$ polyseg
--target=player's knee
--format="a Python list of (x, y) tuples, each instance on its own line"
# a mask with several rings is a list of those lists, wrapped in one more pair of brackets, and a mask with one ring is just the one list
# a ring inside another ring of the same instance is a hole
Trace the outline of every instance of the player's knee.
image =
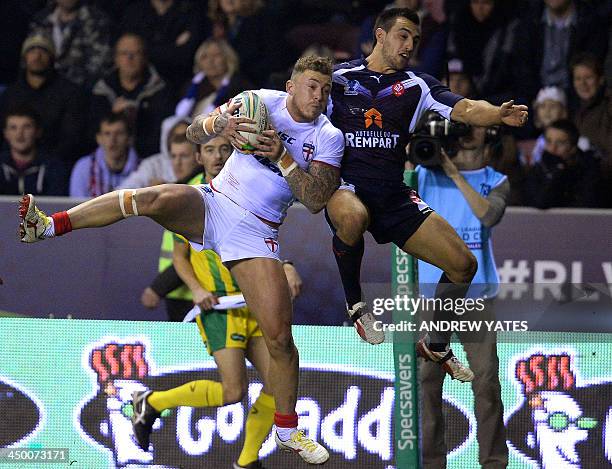
[(365, 232), (368, 226), (368, 213), (364, 206), (356, 206), (351, 208), (351, 210), (340, 210), (333, 218), (335, 227), (339, 234), (344, 234), (348, 236), (352, 235), (357, 236), (362, 236)]
[(272, 357), (277, 358), (285, 357), (294, 353), (295, 348), (291, 332), (290, 330), (286, 331), (283, 331), (272, 335), (268, 337), (267, 343), (269, 352)]
[(224, 405), (233, 404), (242, 401), (247, 391), (247, 387), (246, 382), (238, 382), (226, 383), (222, 383), (223, 389), (223, 399)]
[(478, 268), (478, 262), (472, 252), (467, 249), (459, 256), (458, 256), (453, 264), (449, 277), (454, 283), (470, 283), (472, 280)]

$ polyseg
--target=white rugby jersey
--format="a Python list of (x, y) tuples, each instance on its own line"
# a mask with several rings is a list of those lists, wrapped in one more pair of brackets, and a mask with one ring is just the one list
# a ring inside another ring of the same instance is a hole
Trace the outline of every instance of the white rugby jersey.
[[(289, 208), (295, 199), (291, 190), (277, 166), (266, 158), (242, 153), (235, 148), (221, 172), (212, 180), (211, 185), (214, 190), (220, 192), (245, 209), (266, 220), (277, 223), (282, 223)], [(287, 92), (260, 89), (255, 91), (263, 101), (267, 108), (271, 124), (278, 134), (283, 144), (300, 168), (306, 171), (312, 161), (318, 161), (340, 168), (344, 147), (344, 138), (340, 130), (334, 127), (325, 115), (319, 116), (315, 121), (307, 123), (297, 123), (290, 115), (286, 107)]]

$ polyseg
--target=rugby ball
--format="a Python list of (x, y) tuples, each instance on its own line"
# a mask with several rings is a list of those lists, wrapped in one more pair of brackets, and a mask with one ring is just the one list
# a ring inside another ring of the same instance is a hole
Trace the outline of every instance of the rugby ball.
[(241, 107), (234, 112), (234, 117), (245, 117), (253, 120), (256, 124), (241, 124), (252, 128), (256, 131), (254, 133), (242, 131), (238, 132), (249, 142), (236, 149), (240, 152), (250, 154), (255, 151), (254, 145), (257, 143), (257, 136), (269, 128), (269, 119), (266, 106), (263, 101), (255, 91), (245, 91), (234, 97), (232, 103), (242, 103)]

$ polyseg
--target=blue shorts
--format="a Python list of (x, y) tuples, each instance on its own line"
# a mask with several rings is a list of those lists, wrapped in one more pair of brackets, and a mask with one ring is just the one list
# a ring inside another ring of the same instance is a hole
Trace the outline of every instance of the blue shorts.
[[(378, 244), (386, 244), (392, 242), (399, 247), (403, 247), (405, 243), (417, 230), (423, 222), (434, 211), (419, 196), (415, 190), (403, 184), (396, 183), (392, 184), (375, 182), (371, 184), (352, 184), (343, 180), (338, 190), (351, 190), (367, 208), (370, 216), (370, 223), (368, 230)], [(325, 215), (330, 228), (335, 231), (326, 209)]]

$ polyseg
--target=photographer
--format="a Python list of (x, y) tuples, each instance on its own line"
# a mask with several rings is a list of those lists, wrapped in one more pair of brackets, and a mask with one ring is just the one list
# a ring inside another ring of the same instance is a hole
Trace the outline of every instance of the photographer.
[(596, 158), (592, 151), (583, 151), (578, 147), (579, 137), (578, 130), (572, 121), (565, 119), (560, 119), (549, 124), (544, 131), (545, 143), (541, 160), (531, 167), (527, 174), (525, 192), (527, 204), (542, 209), (557, 207), (582, 207), (593, 208), (600, 207), (604, 201), (601, 178), (600, 160)]
[[(507, 177), (487, 165), (494, 145), (500, 138), (498, 128), (470, 127), (461, 129), (448, 129), (444, 135), (465, 134), (459, 137), (438, 137), (442, 142), (437, 148), (438, 153), (430, 156), (430, 161), (439, 159), (440, 166), (417, 166), (419, 192), (434, 210), (451, 224), (478, 260), (478, 268), (467, 295), (471, 298), (484, 298), (485, 310), (475, 318), (466, 313), (465, 319), (493, 319), (491, 299), (496, 296), (499, 282), (492, 251), (491, 228), (499, 222), (505, 210), (510, 191)], [(508, 450), (506, 445), (500, 384), (498, 374), (499, 363), (494, 332), (484, 334), (459, 334), (459, 338), (463, 344), (469, 364), (475, 375), (471, 386), (474, 393), (479, 451), (479, 462), (483, 468), (491, 469), (506, 468), (508, 461)], [(425, 468), (446, 468), (446, 448), (444, 436), (444, 423), (442, 411), (442, 388), (445, 375), (443, 369), (430, 362), (421, 363), (420, 373), (423, 404), (423, 460)], [(427, 287), (434, 287), (440, 276), (440, 269), (419, 260), (419, 281), (422, 287), (421, 293), (427, 295)], [(451, 159), (446, 150), (455, 156)]]

